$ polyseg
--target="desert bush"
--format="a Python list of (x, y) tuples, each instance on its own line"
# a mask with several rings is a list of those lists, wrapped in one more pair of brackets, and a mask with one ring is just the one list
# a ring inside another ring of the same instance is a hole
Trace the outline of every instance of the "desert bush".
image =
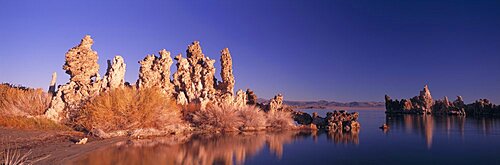
[(19, 86), (15, 86), (5, 83), (0, 85), (0, 116), (33, 116), (42, 115), (48, 107), (50, 102), (50, 98), (49, 94), (45, 92), (41, 89), (35, 89)]
[(238, 107), (237, 107), (239, 114), (239, 116), (243, 122), (243, 127), (255, 127), (253, 128), (261, 127), (265, 127), (266, 125), (266, 120), (265, 113), (257, 107), (252, 105), (246, 105), (248, 106)]
[(203, 109), (197, 110), (191, 113), (191, 121), (196, 127), (201, 128), (206, 130), (229, 131), (234, 131), (239, 129), (243, 125), (243, 121), (240, 117), (239, 110), (231, 105), (224, 105), (218, 106), (214, 105), (210, 105)]
[(266, 113), (266, 117), (267, 121), (266, 122), (268, 127), (282, 129), (287, 129), (292, 128), (295, 124), (291, 113), (286, 111), (270, 111)]
[(161, 93), (159, 89), (154, 88), (137, 90), (136, 88), (120, 88), (105, 92), (91, 99), (85, 103), (81, 110), (80, 115), (77, 119), (76, 123), (89, 131), (95, 129), (99, 129), (103, 131), (131, 130), (135, 129), (148, 128), (162, 129), (177, 124), (183, 124), (180, 108), (173, 100)]

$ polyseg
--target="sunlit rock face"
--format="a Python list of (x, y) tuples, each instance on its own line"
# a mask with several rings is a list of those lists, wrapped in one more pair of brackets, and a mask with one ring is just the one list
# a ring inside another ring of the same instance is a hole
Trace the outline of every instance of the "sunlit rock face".
[(280, 94), (277, 95), (273, 98), (271, 99), (269, 104), (268, 107), (268, 111), (277, 111), (282, 109), (283, 107), (283, 96)]
[(424, 113), (431, 113), (432, 111), (432, 107), (434, 103), (434, 100), (433, 100), (429, 89), (427, 85), (425, 85), (423, 90), (421, 91), (420, 92), (420, 96), (419, 94), (418, 99), (414, 99), (414, 100), (416, 104), (417, 109), (421, 110), (423, 114)]
[[(138, 79), (135, 86), (127, 86), (134, 87), (140, 90), (146, 88), (157, 88), (181, 105), (193, 104), (199, 104), (202, 110), (210, 103), (214, 105), (229, 105), (244, 106), (248, 104), (252, 105), (256, 105), (268, 111), (275, 111), (283, 109), (283, 96), (280, 94), (273, 98), (268, 105), (257, 104), (257, 97), (249, 88), (246, 92), (240, 89), (235, 95), (234, 90), (235, 81), (233, 73), (232, 58), (228, 48), (221, 49), (221, 81), (217, 81), (215, 77), (216, 68), (214, 67), (216, 61), (204, 55), (200, 43), (196, 41), (189, 45), (186, 51), (187, 59), (180, 54), (175, 57), (177, 69), (171, 79), (171, 66), (173, 63), (170, 52), (164, 49), (159, 51), (159, 57), (153, 54), (148, 55), (138, 62), (140, 66)], [(113, 59), (108, 61), (108, 67), (105, 75), (102, 80), (98, 73), (99, 69), (97, 52), (92, 49), (93, 39), (87, 35), (82, 39), (80, 44), (69, 50), (66, 54), (66, 61), (63, 68), (70, 77), (70, 81), (64, 85), (59, 86), (58, 90), (54, 91), (52, 101), (50, 107), (45, 114), (48, 118), (58, 122), (64, 119), (71, 119), (76, 116), (83, 102), (100, 93), (108, 91), (114, 88), (121, 88), (125, 86), (124, 77), (126, 69), (125, 61), (121, 56), (117, 56)]]
[(93, 40), (88, 34), (82, 39), (80, 44), (70, 49), (65, 55), (66, 59), (63, 69), (70, 75), (70, 81), (64, 85), (59, 86), (57, 91), (52, 99), (49, 107), (45, 113), (45, 116), (50, 119), (55, 121), (60, 122), (64, 119), (72, 119), (78, 112), (79, 107), (81, 106), (82, 102), (98, 94), (101, 90), (119, 87), (123, 85), (123, 78), (125, 71), (125, 65), (122, 58), (118, 56), (113, 59), (113, 63), (108, 63), (108, 71), (102, 81), (98, 73), (99, 69), (97, 52), (92, 49)]
[(63, 67), (66, 73), (70, 75), (70, 81), (74, 82), (81, 85), (85, 85), (90, 84), (93, 78), (97, 78), (99, 69), (98, 58), (97, 52), (92, 50), (93, 40), (88, 34), (81, 41), (81, 43), (68, 51), (65, 56), (66, 61)]
[(56, 94), (56, 86), (57, 76), (57, 72), (53, 72), (51, 80), (49, 87), (48, 93), (53, 96), (54, 95)]
[(234, 103), (236, 106), (241, 107), (245, 106), (247, 102), (247, 95), (245, 91), (244, 93), (244, 91), (240, 89), (239, 91), (238, 89), (238, 91), (235, 98)]
[(139, 61), (140, 67), (139, 74), (139, 78), (137, 82), (138, 89), (147, 88), (157, 88), (161, 90), (164, 94), (168, 95), (172, 95), (174, 90), (170, 78), (170, 69), (173, 62), (169, 52), (164, 49), (158, 52), (160, 56), (158, 57), (154, 55), (147, 55), (143, 60)]
[(222, 81), (219, 85), (219, 87), (222, 93), (229, 93), (232, 95), (234, 91), (234, 86), (235, 82), (232, 67), (232, 59), (228, 48), (224, 48), (226, 49), (221, 50), (221, 60), (220, 58), (222, 70), (221, 71), (221, 75)]
[(123, 58), (120, 56), (115, 56), (113, 60), (108, 60), (108, 68), (105, 76), (103, 79), (102, 88), (106, 90), (106, 89), (110, 89), (122, 87), (124, 86), (124, 77), (126, 69), (126, 65)]

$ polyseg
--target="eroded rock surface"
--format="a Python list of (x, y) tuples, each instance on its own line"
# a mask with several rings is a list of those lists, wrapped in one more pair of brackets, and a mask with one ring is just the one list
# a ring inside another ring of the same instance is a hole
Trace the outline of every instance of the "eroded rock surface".
[(174, 86), (171, 82), (170, 77), (170, 69), (173, 62), (169, 52), (164, 49), (158, 52), (160, 56), (158, 57), (152, 54), (146, 56), (143, 60), (139, 61), (140, 67), (139, 74), (139, 78), (137, 82), (138, 89), (145, 88), (159, 88), (163, 93), (168, 95), (172, 95), (174, 90)]
[(222, 67), (221, 74), (222, 81), (219, 85), (219, 87), (222, 93), (229, 93), (233, 94), (234, 92), (234, 86), (235, 82), (232, 67), (232, 58), (231, 56), (228, 48), (224, 48), (226, 49), (221, 50), (221, 60), (220, 58), (221, 64), (221, 69)]
[(63, 68), (70, 76), (70, 80), (68, 83), (59, 86), (52, 99), (49, 108), (45, 111), (45, 116), (50, 119), (59, 122), (63, 120), (71, 120), (79, 113), (79, 109), (84, 101), (96, 95), (103, 90), (123, 86), (123, 77), (125, 70), (125, 65), (122, 58), (118, 56), (114, 59), (112, 64), (108, 68), (108, 72), (106, 73), (105, 80), (101, 80), (98, 73), (99, 69), (97, 52), (92, 49), (93, 40), (88, 34), (81, 40), (80, 44), (70, 49), (65, 55), (66, 61)]
[(102, 88), (105, 89), (110, 89), (123, 87), (125, 82), (124, 83), (124, 78), (126, 69), (126, 65), (123, 58), (120, 56), (115, 56), (113, 60), (108, 60), (108, 68), (104, 78), (103, 79)]

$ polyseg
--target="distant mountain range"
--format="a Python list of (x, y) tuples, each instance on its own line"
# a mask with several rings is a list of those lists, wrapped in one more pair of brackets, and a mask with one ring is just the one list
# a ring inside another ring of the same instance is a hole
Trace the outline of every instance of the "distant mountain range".
[[(315, 101), (290, 101), (286, 100), (285, 99), (284, 104), (296, 109), (320, 109), (341, 110), (385, 110), (385, 103), (383, 102), (343, 102), (327, 101), (323, 100)], [(258, 100), (259, 103), (269, 103), (269, 100), (268, 100), (260, 98)]]

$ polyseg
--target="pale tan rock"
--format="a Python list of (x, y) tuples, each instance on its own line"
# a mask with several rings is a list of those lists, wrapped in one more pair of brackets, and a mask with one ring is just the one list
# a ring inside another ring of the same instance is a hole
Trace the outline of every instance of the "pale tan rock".
[(71, 76), (70, 80), (79, 84), (89, 84), (93, 78), (96, 78), (99, 70), (99, 64), (97, 63), (98, 59), (97, 53), (91, 49), (93, 42), (92, 38), (87, 34), (81, 41), (81, 43), (69, 50), (66, 54), (66, 62), (62, 68), (67, 71), (65, 72)]
[(124, 59), (120, 56), (115, 56), (113, 60), (108, 60), (108, 68), (102, 84), (104, 86), (102, 87), (105, 91), (105, 89), (110, 89), (119, 88), (124, 86), (124, 79), (126, 68), (126, 64), (124, 63)]
[(247, 100), (247, 96), (246, 91), (245, 93), (242, 89), (238, 90), (234, 101), (234, 105), (239, 107), (243, 107), (246, 106)]
[(213, 100), (215, 98), (216, 92), (215, 85), (216, 87), (215, 70), (215, 66), (214, 68), (215, 61), (207, 57), (203, 59), (203, 67), (201, 76), (201, 81), (203, 85), (203, 89), (202, 92), (201, 97), (204, 98), (211, 100)]
[(189, 99), (193, 99), (195, 97), (194, 94), (194, 86), (192, 82), (189, 61), (185, 58), (183, 58), (181, 54), (180, 54), (175, 57), (175, 60), (177, 60), (177, 71), (174, 73), (173, 78), (173, 82), (175, 90), (177, 94), (177, 99), (178, 101), (181, 93), (185, 94), (184, 95), (184, 97), (189, 103)]
[(174, 91), (173, 85), (171, 82), (170, 75), (171, 77), (171, 66), (173, 63), (173, 61), (171, 57), (170, 52), (165, 50), (166, 49), (162, 49), (159, 53), (160, 54), (160, 58), (159, 58), (157, 67), (160, 72), (160, 77), (161, 75), (160, 81), (161, 79), (160, 87), (164, 93), (171, 95)]
[(222, 81), (219, 85), (219, 89), (220, 89), (222, 93), (229, 93), (232, 95), (234, 95), (234, 86), (235, 82), (233, 73), (232, 64), (232, 59), (228, 48), (224, 48), (226, 49), (221, 50), (221, 59), (220, 57), (221, 65), (221, 75)]
[(180, 92), (177, 97), (176, 100), (177, 104), (182, 105), (187, 105), (188, 103), (188, 101), (184, 93), (185, 92)]
[(57, 76), (57, 72), (53, 72), (52, 77), (49, 88), (48, 93), (53, 96), (54, 95), (56, 94), (56, 86)]
[(423, 90), (421, 91), (419, 96), (420, 100), (422, 103), (422, 108), (425, 112), (430, 113), (432, 109), (433, 103), (434, 105), (434, 100), (432, 98), (430, 91), (428, 87), (428, 85), (425, 85)]
[(283, 108), (283, 96), (280, 94), (277, 95), (273, 98), (270, 100), (269, 107), (269, 111), (277, 111)]
[(169, 95), (173, 95), (174, 90), (174, 86), (171, 82), (170, 77), (170, 69), (173, 62), (170, 56), (170, 52), (164, 49), (159, 51), (160, 57), (156, 57), (155, 55), (147, 55), (143, 60), (139, 61), (140, 66), (141, 65), (139, 73), (139, 78), (137, 82), (138, 89), (145, 88), (151, 88), (155, 87), (161, 89), (164, 94)]
[(99, 93), (101, 86), (100, 78), (98, 74), (99, 66), (97, 62), (98, 58), (97, 53), (91, 49), (93, 41), (89, 35), (87, 35), (82, 39), (80, 44), (70, 49), (65, 55), (66, 61), (63, 68), (70, 77), (70, 82), (64, 85), (61, 85), (52, 100), (48, 109), (45, 113), (46, 117), (57, 122), (59, 122), (64, 119), (70, 119), (76, 116), (81, 105), (81, 102)]
[(88, 140), (88, 138), (83, 138), (81, 139), (77, 142), (74, 144), (86, 144)]
[(156, 59), (157, 58), (153, 55), (147, 55), (144, 59), (138, 62), (140, 65), (139, 74), (139, 78), (137, 82), (137, 85), (139, 89), (146, 88), (150, 88), (156, 86), (158, 86), (158, 84), (160, 80), (160, 76), (159, 72), (156, 72), (154, 63)]
[(202, 51), (199, 41), (195, 41), (190, 45), (188, 45), (188, 49), (186, 51), (188, 60), (191, 66), (195, 66), (197, 64), (205, 57)]

